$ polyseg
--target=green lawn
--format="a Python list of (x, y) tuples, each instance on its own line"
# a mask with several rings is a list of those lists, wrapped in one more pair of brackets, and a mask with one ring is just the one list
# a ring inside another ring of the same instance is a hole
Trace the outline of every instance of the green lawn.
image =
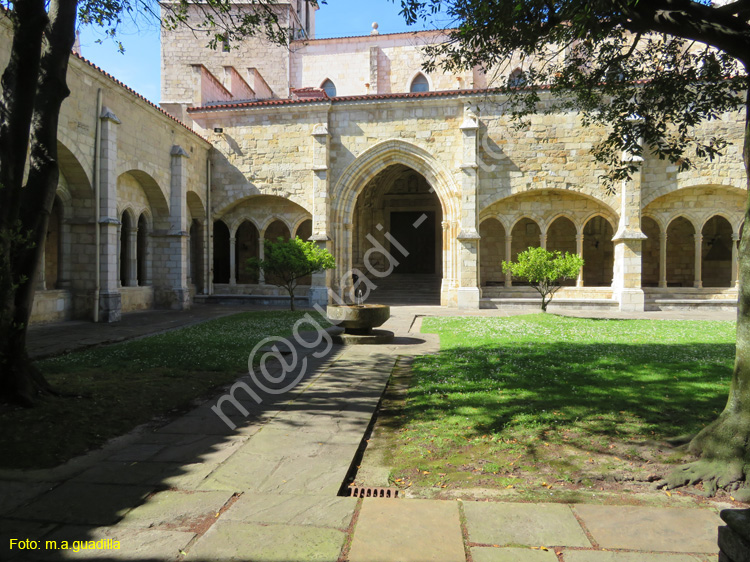
[[(167, 416), (186, 409), (197, 398), (210, 396), (212, 389), (230, 382), (247, 370), (248, 356), (257, 342), (270, 335), (290, 336), (295, 321), (304, 316), (305, 312), (274, 311), (270, 312), (247, 312), (161, 334), (110, 346), (95, 348), (42, 361), (39, 365), (50, 383), (56, 388), (70, 394), (80, 394), (80, 398), (45, 398), (33, 409), (5, 408), (0, 410), (0, 441), (3, 445), (0, 468), (37, 468), (54, 466), (88, 450), (100, 446), (110, 438), (121, 435), (156, 416)], [(305, 324), (300, 329), (313, 328)]]
[(407, 400), (401, 414), (391, 421), (390, 465), (392, 481), (398, 486), (438, 490), (478, 487), (532, 491), (597, 487), (614, 480), (629, 482), (642, 480), (684, 457), (680, 451), (667, 445), (664, 440), (695, 432), (713, 419), (725, 405), (734, 360), (734, 322), (622, 320), (593, 320), (540, 314), (505, 318), (425, 318), (422, 331), (441, 335), (441, 353), (416, 359)]

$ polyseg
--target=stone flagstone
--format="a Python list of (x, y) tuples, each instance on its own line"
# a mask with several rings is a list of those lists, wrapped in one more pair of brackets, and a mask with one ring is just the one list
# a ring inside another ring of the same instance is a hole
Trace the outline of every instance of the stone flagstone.
[(325, 498), (316, 496), (267, 494), (259, 493), (246, 493), (228, 509), (222, 517), (223, 520), (238, 521), (249, 523), (305, 525), (335, 528), (343, 530), (348, 528), (351, 522), (357, 502), (356, 498), (344, 497), (334, 497)]
[[(707, 560), (717, 561), (717, 557), (712, 557), (708, 558), (690, 555), (682, 554), (644, 553), (646, 552), (607, 552), (598, 550), (596, 551), (566, 551), (563, 558), (564, 562), (703, 562)], [(476, 560), (473, 562), (481, 562)]]
[(460, 526), (458, 506), (457, 502), (412, 499), (404, 500), (370, 498), (364, 500), (358, 519), (349, 555), (349, 562), (454, 562), (466, 560)]
[(198, 492), (164, 491), (151, 496), (140, 506), (128, 512), (119, 524), (126, 527), (140, 527), (144, 528), (163, 527), (173, 530), (186, 531), (198, 527), (213, 523), (223, 506), (232, 498), (232, 492)]
[(41, 521), (50, 521), (79, 524), (107, 525), (115, 523), (128, 511), (135, 506), (140, 504), (153, 489), (147, 486), (96, 484), (77, 482), (66, 482), (27, 506), (16, 511), (13, 517)]
[(558, 559), (553, 550), (544, 551), (542, 550), (533, 550), (529, 548), (505, 548), (483, 547), (471, 547), (472, 562), (557, 562)]
[(670, 552), (709, 553), (717, 552), (717, 528), (722, 523), (717, 513), (709, 510), (681, 508), (663, 508), (624, 506), (576, 505), (574, 509), (588, 529), (594, 539), (602, 548)]
[(470, 541), (474, 543), (507, 545), (591, 547), (591, 545), (569, 507), (561, 504), (513, 504), (498, 502), (462, 502)]
[(347, 534), (339, 530), (306, 526), (280, 525), (262, 525), (245, 523), (234, 521), (219, 521), (191, 547), (187, 560), (209, 560), (213, 562), (253, 560), (251, 562), (337, 562)]

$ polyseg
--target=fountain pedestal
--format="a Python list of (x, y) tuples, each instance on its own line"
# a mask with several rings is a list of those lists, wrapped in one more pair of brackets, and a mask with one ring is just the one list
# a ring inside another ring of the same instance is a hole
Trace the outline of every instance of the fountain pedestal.
[(334, 335), (334, 341), (348, 345), (363, 344), (379, 344), (392, 342), (394, 337), (393, 332), (374, 329), (387, 321), (390, 317), (390, 307), (386, 305), (368, 304), (364, 305), (327, 305), (327, 317), (330, 322), (344, 329), (343, 333)]

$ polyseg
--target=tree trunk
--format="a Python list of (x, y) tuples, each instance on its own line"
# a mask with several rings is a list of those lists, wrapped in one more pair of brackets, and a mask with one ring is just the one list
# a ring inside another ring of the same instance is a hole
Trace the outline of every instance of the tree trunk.
[(750, 501), (749, 471), (750, 467), (750, 90), (749, 86), (746, 103), (746, 117), (743, 156), (749, 190), (745, 213), (745, 221), (739, 248), (739, 291), (736, 336), (736, 355), (729, 395), (725, 408), (718, 418), (694, 437), (689, 445), (690, 452), (700, 456), (701, 460), (682, 467), (669, 476), (666, 482), (668, 488), (703, 481), (707, 493), (712, 496), (718, 488), (723, 488), (744, 481), (742, 489), (734, 492), (734, 497), (740, 501)]
[[(53, 0), (49, 5), (49, 13), (44, 13), (44, 1), (34, 3), (37, 11), (14, 9), (14, 33), (10, 61), (3, 75), (3, 97), (0, 106), (3, 122), (0, 132), (0, 179), (4, 187), (0, 207), (4, 207), (0, 216), (0, 244), (3, 256), (0, 266), (0, 298), (3, 307), (0, 317), (0, 398), (30, 406), (39, 392), (50, 392), (51, 388), (29, 359), (26, 349), (26, 332), (33, 304), (36, 274), (45, 240), (49, 215), (53, 204), (59, 173), (57, 157), (57, 129), (62, 102), (69, 94), (66, 82), (69, 55), (75, 38), (76, 0)], [(29, 157), (29, 172), (26, 184), (22, 186), (18, 171), (26, 164), (27, 146)], [(38, 62), (35, 72), (30, 76), (28, 64)], [(46, 39), (42, 43), (42, 30)]]

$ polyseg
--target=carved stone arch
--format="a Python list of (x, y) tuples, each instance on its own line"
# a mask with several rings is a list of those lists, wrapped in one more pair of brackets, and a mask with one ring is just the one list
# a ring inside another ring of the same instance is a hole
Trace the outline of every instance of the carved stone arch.
[(150, 209), (146, 208), (141, 210), (138, 219), (139, 222), (142, 216), (145, 220), (147, 226), (150, 231), (154, 228), (154, 220), (153, 215)]
[(743, 186), (727, 185), (721, 178), (694, 178), (676, 183), (663, 186), (655, 190), (643, 198), (641, 205), (644, 208), (658, 199), (662, 197), (678, 193), (686, 189), (695, 188), (715, 188), (724, 189), (735, 192), (742, 192), (747, 193), (747, 191)]
[(299, 229), (305, 222), (309, 220), (311, 221), (313, 217), (309, 216), (302, 216), (294, 223), (293, 228), (290, 232), (291, 232), (292, 238), (296, 236)]
[(351, 224), (356, 200), (369, 181), (382, 171), (395, 164), (405, 165), (423, 176), (435, 192), (441, 204), (444, 220), (456, 220), (460, 215), (459, 195), (460, 191), (451, 172), (442, 163), (426, 150), (412, 143), (398, 139), (389, 139), (376, 144), (361, 153), (343, 172), (336, 183), (334, 189), (333, 224)]
[(732, 217), (732, 215), (722, 210), (711, 210), (705, 212), (701, 219), (700, 225), (701, 223), (700, 231), (702, 232), (706, 225), (710, 220), (716, 216), (719, 216), (727, 220), (728, 223), (733, 226), (736, 221), (736, 217)]
[(58, 132), (58, 138), (57, 145), (59, 168), (61, 173), (65, 176), (71, 190), (76, 197), (88, 197), (92, 196), (94, 191), (88, 168), (83, 166), (82, 162), (86, 161), (83, 154), (81, 153), (79, 144), (70, 139), (66, 138), (65, 131), (61, 128)]
[(205, 207), (204, 203), (198, 194), (193, 191), (188, 191), (186, 195), (186, 201), (191, 219), (197, 220), (203, 224), (205, 221)]
[(131, 224), (135, 224), (140, 213), (139, 214), (131, 203), (122, 203), (118, 205), (118, 220), (122, 221), (121, 217), (125, 214), (127, 214), (129, 221), (130, 219)]
[(576, 229), (577, 233), (580, 233), (582, 226), (579, 226), (578, 222), (574, 216), (567, 211), (559, 211), (545, 218), (543, 222), (540, 226), (543, 235), (546, 235), (550, 227), (554, 222), (560, 218), (564, 218), (569, 220), (573, 224)]
[(680, 211), (675, 211), (672, 215), (671, 214), (666, 222), (665, 232), (676, 219), (682, 218), (688, 221), (692, 226), (695, 232), (701, 232), (697, 225), (702, 223), (693, 216), (692, 213), (688, 213)]
[(525, 213), (514, 217), (510, 226), (510, 233), (516, 227), (518, 223), (525, 219), (532, 221), (538, 226), (541, 233), (542, 227), (542, 220), (539, 216), (527, 213)]
[(239, 228), (244, 222), (248, 222), (252, 224), (258, 231), (260, 234), (261, 230), (258, 224), (253, 218), (246, 214), (242, 214), (230, 223), (228, 223), (220, 218), (216, 220), (222, 220), (228, 227), (230, 233), (230, 237), (236, 237), (236, 233)]
[(656, 213), (642, 213), (641, 218), (648, 218), (654, 221), (658, 226), (660, 230), (660, 233), (665, 233), (667, 228), (667, 224), (661, 215)]
[(265, 239), (268, 229), (276, 222), (280, 222), (286, 228), (289, 233), (289, 237), (291, 238), (293, 234), (289, 221), (282, 217), (272, 216), (267, 219), (264, 223), (262, 229), (259, 229), (261, 239)]
[(590, 213), (583, 218), (581, 222), (581, 233), (588, 222), (592, 219), (598, 216), (602, 217), (604, 219), (609, 223), (613, 230), (613, 232), (616, 232), (618, 224), (618, 218), (613, 216), (608, 216), (608, 213), (603, 212), (599, 210), (597, 210)]
[(58, 185), (56, 192), (56, 196), (60, 203), (61, 217), (63, 221), (68, 221), (72, 216), (73, 198), (69, 190), (63, 186)]
[(133, 178), (137, 181), (144, 192), (152, 212), (155, 224), (160, 222), (164, 223), (168, 222), (170, 212), (169, 201), (156, 180), (149, 174), (143, 170), (135, 169), (129, 169), (118, 176), (118, 182), (120, 177), (126, 174)]

